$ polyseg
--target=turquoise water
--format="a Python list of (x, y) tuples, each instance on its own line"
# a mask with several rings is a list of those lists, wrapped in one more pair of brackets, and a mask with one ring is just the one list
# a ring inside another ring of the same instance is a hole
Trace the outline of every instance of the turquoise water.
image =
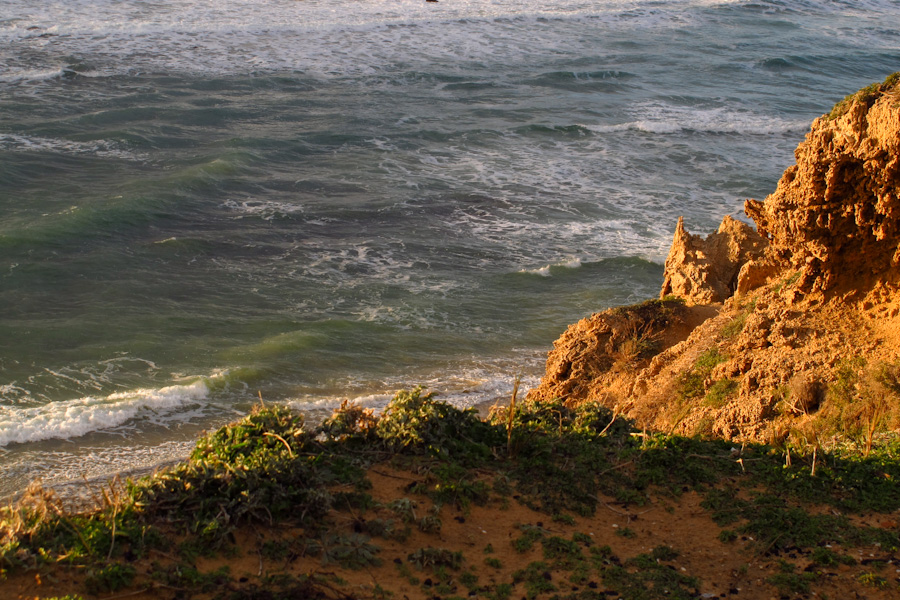
[(516, 374), (536, 383), (549, 346), (567, 324), (596, 311), (656, 295), (671, 234), (680, 214), (692, 232), (710, 232), (725, 214), (739, 215), (744, 198), (770, 194), (812, 120), (845, 95), (900, 68), (900, 1), (765, 1), (459, 2), (367, 1), (312, 2), (164, 0), (151, 4), (134, 0), (6, 0), (0, 15), (0, 434), (0, 496), (39, 476), (51, 483), (155, 464), (183, 453), (199, 432), (237, 417), (262, 396), (321, 414), (347, 398), (378, 408), (397, 389), (422, 383), (462, 406), (509, 395)]

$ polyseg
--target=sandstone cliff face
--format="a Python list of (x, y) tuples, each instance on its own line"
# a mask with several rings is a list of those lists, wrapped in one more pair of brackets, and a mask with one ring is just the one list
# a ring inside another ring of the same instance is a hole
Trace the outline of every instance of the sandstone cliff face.
[(688, 308), (680, 301), (650, 301), (638, 305), (611, 309), (591, 316), (571, 325), (555, 343), (548, 356), (546, 371), (540, 386), (529, 393), (529, 398), (547, 400), (564, 397), (568, 402), (599, 401), (610, 406), (615, 406), (629, 397), (634, 376), (654, 355), (686, 339), (692, 330), (715, 312), (715, 308), (701, 307)]
[(862, 91), (847, 101), (846, 112), (833, 118), (825, 116), (815, 120), (809, 133), (794, 153), (798, 163), (785, 171), (775, 192), (763, 202), (748, 200), (744, 209), (756, 223), (760, 233), (771, 241), (770, 257), (785, 265), (802, 272), (801, 287), (807, 291), (828, 291), (843, 281), (846, 287), (856, 285), (864, 280), (882, 278), (900, 265), (900, 86), (891, 78), (879, 88)]
[[(529, 394), (534, 398), (560, 397), (572, 402), (599, 401), (651, 429), (772, 442), (788, 434), (807, 442), (835, 423), (850, 430), (862, 421), (886, 423), (889, 416), (900, 427), (900, 84), (900, 74), (853, 96), (836, 113), (815, 120), (809, 134), (796, 150), (797, 164), (786, 170), (775, 192), (763, 203), (748, 200), (744, 210), (756, 223), (761, 236), (746, 225), (727, 217), (718, 231), (704, 239), (687, 233), (679, 220), (666, 266), (662, 296), (679, 295), (688, 305), (680, 309), (667, 303), (667, 325), (646, 312), (617, 308), (574, 324), (556, 343), (540, 386)], [(629, 360), (631, 346), (644, 349)], [(883, 373), (894, 373), (886, 384)]]

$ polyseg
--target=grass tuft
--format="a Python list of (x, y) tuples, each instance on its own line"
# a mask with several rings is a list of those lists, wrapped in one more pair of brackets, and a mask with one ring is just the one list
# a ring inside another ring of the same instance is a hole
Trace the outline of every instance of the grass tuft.
[(854, 103), (861, 103), (866, 104), (868, 108), (882, 95), (895, 91), (900, 83), (900, 71), (887, 76), (885, 80), (881, 83), (873, 83), (846, 97), (837, 103), (835, 105), (826, 117), (829, 120), (833, 120), (847, 113)]
[(699, 356), (690, 370), (681, 374), (677, 380), (677, 389), (676, 394), (679, 401), (683, 402), (704, 396), (706, 392), (706, 382), (715, 367), (721, 363), (727, 360), (727, 356), (719, 352), (718, 348), (713, 347)]

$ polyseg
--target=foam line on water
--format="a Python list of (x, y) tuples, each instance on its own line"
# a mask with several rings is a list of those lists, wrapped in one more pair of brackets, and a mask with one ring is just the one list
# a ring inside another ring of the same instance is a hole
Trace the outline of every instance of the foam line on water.
[(548, 277), (552, 276), (552, 269), (557, 268), (576, 269), (582, 267), (582, 261), (577, 258), (572, 258), (572, 259), (564, 261), (551, 265), (546, 265), (542, 267), (529, 269), (523, 269), (519, 271), (520, 273), (533, 274)]
[[(560, 0), (550, 5), (532, 0), (489, 3), (475, 2), (442, 3), (439, 8), (417, 0), (390, 2), (257, 2), (249, 6), (236, 0), (210, 3), (169, 0), (154, 10), (142, 2), (74, 2), (50, 7), (20, 0), (5, 6), (7, 27), (0, 27), (0, 60), (10, 66), (0, 82), (38, 81), (61, 76), (66, 68), (57, 66), (59, 55), (84, 57), (91, 68), (76, 67), (79, 76), (106, 76), (153, 72), (215, 73), (298, 71), (329, 77), (362, 74), (376, 75), (394, 71), (399, 64), (428, 65), (436, 62), (479, 62), (498, 56), (539, 55), (545, 47), (555, 47), (561, 52), (578, 48), (578, 37), (560, 41), (553, 22), (592, 21), (619, 27), (682, 27), (700, 17), (704, 8), (726, 5), (720, 1), (691, 0), (664, 3), (633, 0), (586, 5), (576, 0)], [(54, 63), (42, 66), (7, 53), (25, 46)], [(521, 20), (527, 21), (529, 37), (521, 37)], [(875, 2), (872, 10), (888, 10)]]
[(178, 461), (185, 460), (196, 444), (196, 440), (173, 440), (154, 445), (139, 445), (125, 444), (106, 447), (84, 447), (72, 452), (60, 450), (27, 451), (4, 457), (3, 468), (5, 476), (0, 483), (0, 501), (9, 501), (13, 494), (23, 489), (32, 481), (39, 480), (43, 486), (52, 488), (65, 499), (79, 501), (85, 506), (92, 506), (97, 487), (105, 488), (107, 480), (115, 476), (136, 478)]
[(55, 68), (51, 68), (41, 69), (17, 69), (13, 68), (0, 72), (0, 83), (16, 83), (24, 81), (42, 81), (59, 78), (63, 76), (65, 72), (64, 67)]
[(51, 138), (10, 134), (0, 134), (0, 150), (19, 152), (50, 152), (68, 154), (86, 155), (131, 160), (144, 160), (146, 156), (124, 149), (119, 142), (108, 140), (99, 140), (88, 142), (81, 142), (56, 138)]
[[(34, 479), (41, 479), (44, 485), (55, 488), (69, 499), (90, 492), (82, 483), (103, 484), (104, 480), (115, 475), (138, 476), (174, 461), (187, 459), (197, 440), (171, 440), (149, 445), (133, 445), (124, 439), (105, 446), (83, 446), (71, 452), (64, 450), (31, 450), (5, 455), (1, 451), (6, 478), (0, 482), (0, 500), (21, 489)], [(501, 361), (486, 367), (462, 367), (452, 372), (436, 373), (421, 379), (420, 383), (429, 391), (436, 392), (438, 400), (447, 402), (461, 410), (489, 404), (507, 405), (514, 383), (514, 377), (506, 373), (524, 370), (530, 373), (521, 378), (518, 397), (520, 402), (530, 389), (539, 383), (535, 373), (541, 358), (536, 355), (517, 358), (515, 362), (505, 363)], [(385, 408), (398, 389), (409, 387), (398, 379), (385, 383), (389, 391), (330, 396), (312, 395), (285, 402), (288, 406), (305, 414), (310, 425), (315, 425), (328, 416), (345, 401), (380, 412)], [(206, 397), (206, 387), (202, 380), (187, 386), (175, 386), (154, 391), (140, 390), (126, 394), (117, 394), (104, 400), (127, 396), (132, 398), (131, 405), (148, 409), (153, 402), (150, 398), (157, 398), (154, 410), (162, 412), (169, 401), (175, 406), (180, 402), (191, 403)], [(70, 401), (60, 413), (76, 413), (81, 401)], [(5, 414), (0, 410), (0, 437), (5, 433)], [(49, 426), (54, 417), (46, 412), (44, 423)], [(241, 418), (244, 414), (233, 414), (232, 420)], [(96, 398), (94, 405), (104, 402)], [(216, 420), (222, 423), (222, 414)]]
[(598, 133), (632, 130), (656, 134), (673, 134), (688, 131), (703, 133), (716, 133), (758, 135), (780, 134), (805, 131), (809, 124), (804, 120), (792, 120), (764, 115), (747, 110), (735, 110), (722, 107), (704, 108), (674, 106), (656, 102), (646, 102), (635, 105), (630, 111), (635, 120), (624, 123), (612, 125), (584, 125), (588, 130)]
[[(437, 373), (431, 376), (424, 376), (416, 380), (425, 390), (436, 394), (436, 399), (450, 404), (461, 409), (471, 408), (489, 403), (508, 403), (516, 376), (509, 374), (517, 372), (526, 373), (520, 377), (518, 399), (524, 398), (528, 391), (539, 384), (539, 367), (543, 357), (524, 351), (523, 356), (514, 363), (507, 364), (500, 360), (486, 367), (462, 367), (457, 371)], [(387, 389), (376, 392), (329, 396), (307, 396), (296, 398), (287, 403), (290, 407), (313, 415), (318, 418), (325, 417), (345, 401), (380, 413), (400, 389), (410, 389), (409, 381), (397, 380), (385, 383)]]
[(39, 407), (20, 408), (0, 405), (0, 448), (14, 443), (24, 443), (50, 439), (69, 439), (78, 437), (94, 431), (109, 429), (123, 425), (143, 412), (167, 413), (207, 398), (210, 390), (203, 380), (189, 384), (169, 386), (158, 389), (142, 389), (116, 393), (103, 397), (87, 397), (50, 403)]
[(234, 219), (242, 219), (248, 217), (253, 217), (268, 221), (274, 220), (288, 216), (304, 213), (304, 208), (301, 204), (281, 201), (269, 201), (253, 199), (245, 200), (238, 200), (230, 199), (223, 202), (223, 207), (227, 209), (235, 214)]
[[(240, 0), (223, 0), (214, 3), (180, 0), (158, 3), (163, 10), (153, 10), (139, 0), (121, 1), (73, 0), (62, 5), (32, 0), (6, 0), (7, 26), (0, 29), (22, 38), (89, 33), (100, 35), (120, 32), (157, 33), (175, 30), (188, 31), (230, 31), (251, 30), (278, 31), (286, 28), (319, 31), (338, 27), (374, 25), (401, 27), (425, 22), (464, 19), (500, 19), (527, 16), (559, 16), (642, 10), (658, 13), (659, 9), (651, 11), (646, 0), (607, 0), (599, 6), (585, 4), (579, 0), (557, 2), (550, 6), (536, 0), (500, 0), (489, 3), (470, 1), (449, 3), (445, 6), (428, 6), (418, 0), (373, 0), (363, 3), (352, 1), (285, 3), (278, 0), (259, 0), (250, 6)], [(722, 4), (722, 0), (675, 0), (667, 3), (677, 9)]]

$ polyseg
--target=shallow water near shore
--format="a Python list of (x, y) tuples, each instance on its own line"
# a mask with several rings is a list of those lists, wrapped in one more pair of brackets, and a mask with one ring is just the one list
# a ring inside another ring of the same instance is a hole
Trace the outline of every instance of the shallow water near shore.
[(455, 2), (243, 2), (74, 0), (68, 3), (9, 0), (0, 20), (0, 496), (15, 492), (37, 476), (51, 484), (153, 466), (186, 453), (200, 432), (243, 415), (259, 398), (302, 408), (318, 418), (347, 398), (380, 408), (398, 388), (424, 384), (460, 407), (509, 397), (515, 375), (532, 385), (540, 375), (546, 351), (567, 324), (595, 311), (656, 296), (672, 231), (680, 214), (692, 232), (710, 232), (725, 214), (739, 216), (744, 198), (769, 194), (812, 121), (845, 95), (900, 68), (900, 2), (773, 1)]

